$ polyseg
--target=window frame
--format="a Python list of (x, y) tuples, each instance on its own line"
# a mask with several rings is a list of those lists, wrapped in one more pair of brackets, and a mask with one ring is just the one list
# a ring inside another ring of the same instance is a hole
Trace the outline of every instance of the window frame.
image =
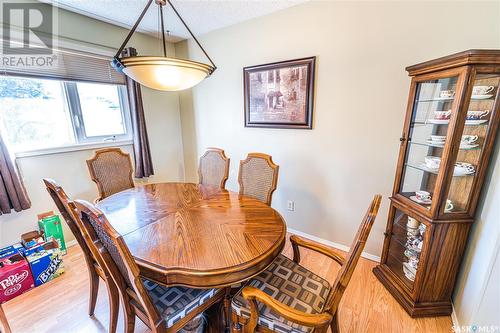
[(64, 94), (64, 102), (67, 109), (69, 121), (73, 131), (74, 143), (47, 147), (30, 150), (21, 150), (14, 153), (15, 157), (24, 157), (51, 154), (105, 147), (129, 145), (133, 143), (133, 132), (130, 108), (127, 92), (126, 85), (116, 84), (108, 84), (117, 87), (120, 106), (121, 115), (124, 122), (124, 127), (125, 133), (121, 135), (108, 135), (87, 137), (85, 134), (85, 127), (77, 87), (77, 83), (106, 84), (101, 82), (95, 82), (71, 80), (57, 79), (46, 77), (37, 77), (21, 75), (8, 75), (8, 77), (30, 80), (52, 80), (59, 81), (62, 86)]

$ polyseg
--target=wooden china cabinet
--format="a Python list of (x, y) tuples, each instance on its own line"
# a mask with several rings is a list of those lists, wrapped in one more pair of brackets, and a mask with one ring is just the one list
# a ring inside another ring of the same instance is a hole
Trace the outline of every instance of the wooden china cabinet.
[(412, 317), (448, 315), (452, 312), (451, 297), (471, 226), (473, 222), (480, 193), (489, 164), (500, 119), (500, 50), (470, 50), (405, 68), (412, 78), (398, 162), (381, 260), (381, 264), (374, 268), (374, 274)]

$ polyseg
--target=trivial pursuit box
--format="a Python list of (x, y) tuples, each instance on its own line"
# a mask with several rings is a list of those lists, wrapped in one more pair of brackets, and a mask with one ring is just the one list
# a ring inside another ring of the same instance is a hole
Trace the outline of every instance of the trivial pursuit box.
[(28, 263), (19, 251), (19, 248), (14, 245), (7, 248), (1, 249), (0, 256), (0, 304), (9, 300), (17, 296), (34, 287), (34, 283)]
[(58, 215), (54, 215), (53, 211), (38, 215), (39, 220), (38, 225), (40, 231), (47, 242), (53, 239), (57, 241), (61, 250), (63, 254), (66, 254), (66, 248), (61, 221)]
[(64, 273), (64, 267), (62, 259), (62, 254), (58, 244), (55, 240), (46, 243), (24, 251), (24, 255), (28, 263), (34, 280), (35, 286), (38, 286), (55, 278)]

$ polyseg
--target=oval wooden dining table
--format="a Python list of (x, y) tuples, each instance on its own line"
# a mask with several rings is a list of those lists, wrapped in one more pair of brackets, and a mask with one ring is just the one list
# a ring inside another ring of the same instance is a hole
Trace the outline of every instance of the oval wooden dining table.
[(264, 270), (280, 253), (284, 247), (286, 235), (286, 225), (280, 214), (272, 208), (259, 200), (215, 187), (189, 183), (159, 183), (140, 186), (114, 194), (99, 202), (96, 206), (102, 210), (113, 227), (121, 234), (137, 263), (143, 276), (168, 286), (179, 285), (195, 288), (205, 288), (229, 286), (247, 279)]

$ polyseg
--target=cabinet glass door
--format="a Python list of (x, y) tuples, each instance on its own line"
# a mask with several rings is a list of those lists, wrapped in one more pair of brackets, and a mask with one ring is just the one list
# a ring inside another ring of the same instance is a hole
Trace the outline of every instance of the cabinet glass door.
[(387, 257), (386, 264), (390, 269), (404, 284), (409, 290), (413, 290), (414, 282), (418, 269), (425, 236), (427, 229), (426, 225), (411, 217), (399, 210), (395, 208), (390, 242)]
[(500, 76), (497, 74), (477, 74), (474, 83), (466, 117), (464, 129), (462, 135), (459, 149), (455, 163), (454, 170), (447, 197), (447, 201), (440, 208), (440, 213), (462, 213), (467, 211), (473, 185), (479, 165), (481, 154), (488, 130), (491, 124), (490, 119), (495, 106), (495, 98), (499, 86)]
[(441, 165), (441, 160), (445, 144), (447, 140), (448, 125), (456, 109), (456, 93), (458, 76), (444, 78), (420, 82), (416, 84), (416, 92), (409, 132), (404, 167), (399, 190), (400, 194), (429, 209), (431, 205), (437, 178)]

